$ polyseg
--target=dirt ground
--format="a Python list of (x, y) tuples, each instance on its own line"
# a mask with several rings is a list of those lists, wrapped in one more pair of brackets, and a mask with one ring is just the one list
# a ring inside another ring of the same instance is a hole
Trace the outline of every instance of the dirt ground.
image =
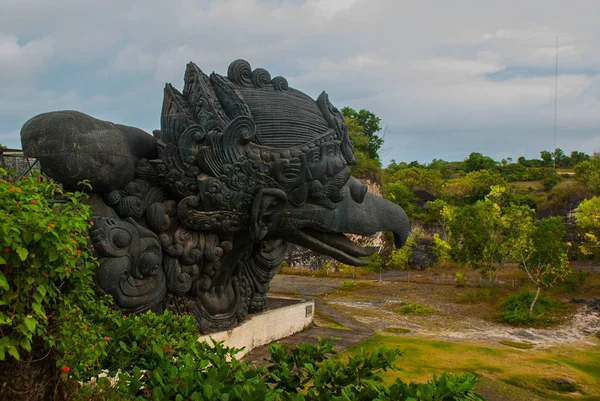
[[(378, 282), (375, 275), (365, 279), (355, 280), (350, 289), (340, 290), (347, 278), (312, 277), (289, 275), (277, 275), (271, 283), (271, 292), (321, 298), (338, 311), (352, 317), (366, 326), (381, 332), (401, 330), (412, 335), (422, 335), (448, 340), (519, 341), (541, 346), (585, 340), (590, 334), (600, 332), (600, 313), (590, 310), (584, 301), (600, 298), (600, 289), (591, 287), (584, 291), (557, 295), (567, 301), (572, 299), (580, 303), (570, 303), (570, 310), (557, 323), (547, 327), (521, 328), (497, 322), (495, 316), (498, 302), (510, 293), (514, 293), (525, 281), (518, 269), (509, 267), (499, 275), (499, 285), (492, 288), (480, 285), (477, 271), (467, 275), (467, 286), (456, 287), (452, 272), (428, 272), (412, 273), (409, 278), (406, 272), (392, 272), (385, 275), (383, 282)], [(396, 313), (402, 302), (416, 303), (433, 308), (432, 313), (424, 316)], [(484, 298), (470, 303), (464, 293), (487, 293)]]

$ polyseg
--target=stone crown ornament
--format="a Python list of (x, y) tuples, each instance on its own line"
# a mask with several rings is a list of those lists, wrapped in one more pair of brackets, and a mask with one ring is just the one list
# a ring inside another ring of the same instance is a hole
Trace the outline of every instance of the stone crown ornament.
[(361, 257), (371, 255), (376, 249), (360, 247), (348, 239), (343, 233), (371, 235), (379, 231), (393, 231), (397, 248), (407, 239), (409, 227), (407, 217), (399, 206), (368, 193), (364, 185), (350, 175), (349, 166), (355, 163), (343, 115), (330, 103), (325, 91), (316, 100), (290, 87), (284, 77), (273, 77), (264, 69), (253, 69), (245, 60), (236, 60), (229, 66), (226, 78), (214, 73), (207, 77), (193, 62), (187, 65), (183, 93), (168, 84), (165, 88), (160, 129), (150, 135), (136, 128), (98, 120), (77, 111), (59, 111), (37, 115), (24, 125), (21, 132), (23, 147), (27, 156), (38, 158), (44, 171), (68, 188), (74, 188), (83, 178), (91, 181), (93, 192), (90, 198), (95, 223), (89, 233), (100, 263), (96, 276), (98, 294), (112, 294), (116, 306), (129, 313), (165, 309), (194, 315), (201, 332), (206, 333), (233, 327), (247, 315), (264, 309), (270, 282), (284, 257), (288, 243), (294, 243), (352, 265), (366, 264)]

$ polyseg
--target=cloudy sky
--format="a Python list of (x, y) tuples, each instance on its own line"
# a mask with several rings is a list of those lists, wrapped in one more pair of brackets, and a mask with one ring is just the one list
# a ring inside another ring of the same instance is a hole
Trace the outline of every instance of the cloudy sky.
[(556, 39), (559, 35), (558, 116), (556, 145), (564, 150), (600, 151), (600, 5), (599, 0), (444, 0), (227, 0), (205, 1), (183, 0), (102, 0), (0, 0), (0, 144), (20, 148), (19, 130), (23, 123), (36, 114), (52, 110), (75, 109), (105, 120), (136, 126), (149, 131), (158, 128), (164, 82), (169, 82), (181, 89), (186, 62), (193, 61), (204, 71), (225, 74), (230, 61), (244, 57), (252, 65), (286, 77), (290, 85), (315, 97), (325, 89), (335, 105), (369, 109), (381, 118), (385, 127), (384, 163), (390, 160), (427, 162), (432, 159), (461, 160), (474, 150), (497, 158), (538, 157), (540, 149), (552, 149), (554, 137), (555, 63)]

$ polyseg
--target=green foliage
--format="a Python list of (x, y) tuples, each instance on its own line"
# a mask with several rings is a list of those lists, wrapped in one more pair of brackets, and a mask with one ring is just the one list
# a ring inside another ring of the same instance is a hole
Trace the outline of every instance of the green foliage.
[(551, 167), (553, 166), (553, 162), (554, 156), (552, 152), (545, 150), (544, 150), (540, 152), (540, 157), (542, 161), (543, 166), (546, 167)]
[(561, 179), (561, 176), (557, 173), (555, 169), (551, 168), (545, 168), (543, 169), (542, 170), (542, 181), (544, 189), (547, 191), (551, 190)]
[(402, 301), (399, 308), (396, 309), (397, 313), (407, 314), (420, 315), (428, 315), (432, 313), (433, 309), (427, 306), (418, 303)]
[(386, 175), (386, 181), (390, 183), (401, 183), (414, 193), (417, 191), (424, 191), (434, 196), (439, 196), (444, 182), (439, 171), (422, 168), (412, 167), (407, 167), (409, 168), (399, 170), (392, 175)]
[(558, 291), (564, 293), (572, 293), (577, 292), (585, 288), (593, 288), (594, 284), (590, 280), (592, 273), (588, 271), (570, 269), (569, 273), (565, 276), (562, 282), (557, 285)]
[(581, 201), (575, 214), (576, 223), (579, 234), (583, 241), (579, 248), (584, 255), (592, 255), (596, 257), (600, 257), (600, 197), (596, 196), (587, 200)]
[(356, 161), (355, 165), (351, 166), (351, 174), (358, 177), (370, 177), (374, 179), (378, 179), (380, 174), (381, 166), (379, 156), (373, 157), (370, 148), (370, 139), (365, 133), (364, 127), (358, 119), (351, 117), (346, 117), (345, 122), (348, 127), (349, 138), (354, 143), (354, 149), (353, 153)]
[(465, 272), (458, 270), (455, 274), (455, 285), (461, 287), (463, 287), (466, 283), (466, 277), (464, 273)]
[(571, 163), (571, 167), (573, 167), (583, 161), (589, 160), (591, 159), (590, 155), (586, 154), (586, 153), (574, 150), (573, 150), (570, 155)]
[(345, 291), (349, 291), (354, 290), (358, 288), (358, 286), (355, 280), (346, 280), (342, 282), (340, 286), (340, 290)]
[(492, 158), (485, 156), (480, 153), (476, 152), (472, 152), (464, 162), (465, 170), (466, 172), (470, 172), (484, 170), (492, 169), (496, 166), (496, 162)]
[[(551, 287), (563, 280), (570, 272), (566, 250), (568, 245), (564, 240), (566, 230), (561, 217), (551, 217), (539, 220), (532, 224), (523, 224), (523, 230), (512, 246), (512, 255), (526, 273), (529, 278), (538, 288), (538, 296), (541, 288)], [(532, 301), (530, 308), (532, 311), (537, 300), (537, 295)]]
[(416, 245), (416, 241), (414, 237), (411, 232), (404, 246), (399, 249), (393, 249), (390, 254), (387, 265), (394, 269), (408, 269), (412, 258), (413, 249)]
[(504, 186), (506, 182), (499, 172), (492, 170), (481, 170), (468, 173), (466, 176), (452, 179), (446, 182), (442, 191), (442, 197), (452, 204), (462, 205), (467, 204), (471, 204), (479, 200), (483, 200), (489, 192), (491, 186)]
[[(25, 177), (13, 182), (0, 180), (0, 264), (0, 360), (4, 360), (8, 354), (18, 360), (22, 351), (31, 351), (34, 338), (48, 335), (48, 320), (52, 317), (64, 295), (70, 288), (64, 284), (70, 279), (73, 286), (86, 283), (80, 272), (93, 270), (96, 264), (88, 259), (86, 234), (90, 218), (90, 208), (80, 202), (86, 196), (80, 192), (74, 193), (62, 192), (59, 186), (40, 177)], [(54, 201), (54, 193), (61, 193), (64, 203), (58, 203)], [(6, 176), (8, 172), (0, 168), (0, 176)]]
[(533, 325), (550, 323), (554, 320), (548, 315), (553, 312), (561, 310), (563, 307), (558, 301), (542, 296), (539, 297), (531, 314), (528, 310), (536, 295), (534, 291), (524, 290), (519, 293), (512, 295), (501, 303), (498, 318), (500, 321), (516, 325)]
[[(362, 109), (358, 112), (349, 107), (343, 107), (341, 111), (345, 119), (354, 119), (362, 129), (362, 136), (367, 140), (354, 143), (356, 150), (366, 153), (367, 157), (374, 160), (379, 161), (380, 159), (379, 151), (385, 140), (376, 134), (381, 131), (380, 118), (370, 111)], [(354, 137), (350, 139), (354, 141)]]
[(494, 186), (486, 199), (463, 207), (444, 207), (443, 214), (446, 219), (446, 225), (449, 236), (448, 243), (450, 247), (449, 254), (453, 261), (465, 264), (474, 269), (481, 269), (484, 277), (495, 279), (496, 269), (510, 258), (512, 247), (512, 241), (520, 236), (525, 224), (531, 224), (532, 218), (532, 211), (526, 207), (511, 204), (505, 205), (506, 201), (504, 197), (507, 189)]
[(432, 238), (434, 243), (433, 252), (436, 257), (438, 262), (442, 262), (445, 261), (450, 260), (451, 249), (452, 249), (449, 243), (441, 238), (438, 233), (435, 233)]
[(418, 199), (414, 193), (410, 189), (400, 182), (386, 184), (384, 187), (386, 199), (390, 200), (400, 206), (405, 212), (410, 219), (415, 219), (423, 217), (423, 212), (418, 205)]
[(378, 273), (382, 273), (385, 268), (381, 257), (378, 252), (373, 254), (363, 259), (369, 260), (368, 261), (368, 263), (364, 268), (371, 271)]
[(575, 173), (575, 179), (582, 183), (588, 189), (595, 195), (600, 195), (600, 153), (595, 153), (589, 160), (585, 160), (580, 162), (574, 167)]

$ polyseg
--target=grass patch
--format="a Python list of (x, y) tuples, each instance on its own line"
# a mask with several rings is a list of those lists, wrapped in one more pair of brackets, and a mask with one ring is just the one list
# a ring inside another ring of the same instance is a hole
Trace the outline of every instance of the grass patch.
[(397, 313), (405, 314), (420, 315), (422, 316), (431, 314), (433, 311), (433, 309), (425, 305), (419, 304), (418, 303), (402, 301), (399, 307), (395, 309)]
[(476, 303), (480, 302), (485, 301), (495, 300), (497, 296), (497, 292), (490, 288), (477, 288), (472, 290), (466, 291), (458, 295), (459, 302), (464, 303)]
[(411, 332), (411, 330), (410, 329), (395, 327), (388, 327), (383, 330), (386, 332), (394, 334), (407, 334)]
[[(386, 382), (392, 382), (397, 378), (425, 383), (433, 374), (468, 372), (484, 377), (487, 382), (498, 383), (497, 388), (507, 388), (506, 383), (517, 387), (520, 393), (532, 396), (517, 399), (529, 400), (536, 399), (535, 395), (548, 399), (563, 400), (584, 400), (588, 401), (600, 399), (600, 367), (597, 362), (600, 358), (600, 341), (593, 345), (579, 343), (577, 347), (560, 345), (550, 348), (531, 349), (527, 353), (513, 347), (487, 345), (480, 342), (450, 342), (434, 340), (419, 336), (377, 335), (352, 347), (342, 354), (346, 357), (360, 352), (361, 347), (370, 352), (380, 346), (397, 347), (404, 351), (404, 355), (396, 360), (396, 364), (404, 370), (397, 372), (386, 372), (383, 377)], [(556, 378), (567, 378), (576, 383), (578, 392), (574, 394), (553, 387)], [(508, 393), (498, 399), (513, 399)]]
[(358, 289), (358, 285), (355, 280), (346, 280), (341, 283), (340, 288), (341, 291), (350, 291)]
[(534, 348), (534, 345), (530, 343), (525, 342), (507, 341), (499, 341), (500, 344), (519, 349), (530, 349)]
[(563, 312), (568, 308), (565, 304), (553, 299), (540, 295), (531, 314), (529, 311), (530, 305), (535, 296), (535, 292), (528, 290), (522, 290), (520, 293), (512, 295), (505, 299), (500, 306), (500, 311), (498, 314), (498, 320), (504, 322), (514, 325), (522, 326), (523, 325), (532, 326), (556, 322), (552, 314)]
[(318, 327), (327, 328), (331, 328), (341, 330), (352, 330), (346, 326), (341, 324), (329, 316), (321, 312), (317, 309), (315, 312), (315, 325)]

